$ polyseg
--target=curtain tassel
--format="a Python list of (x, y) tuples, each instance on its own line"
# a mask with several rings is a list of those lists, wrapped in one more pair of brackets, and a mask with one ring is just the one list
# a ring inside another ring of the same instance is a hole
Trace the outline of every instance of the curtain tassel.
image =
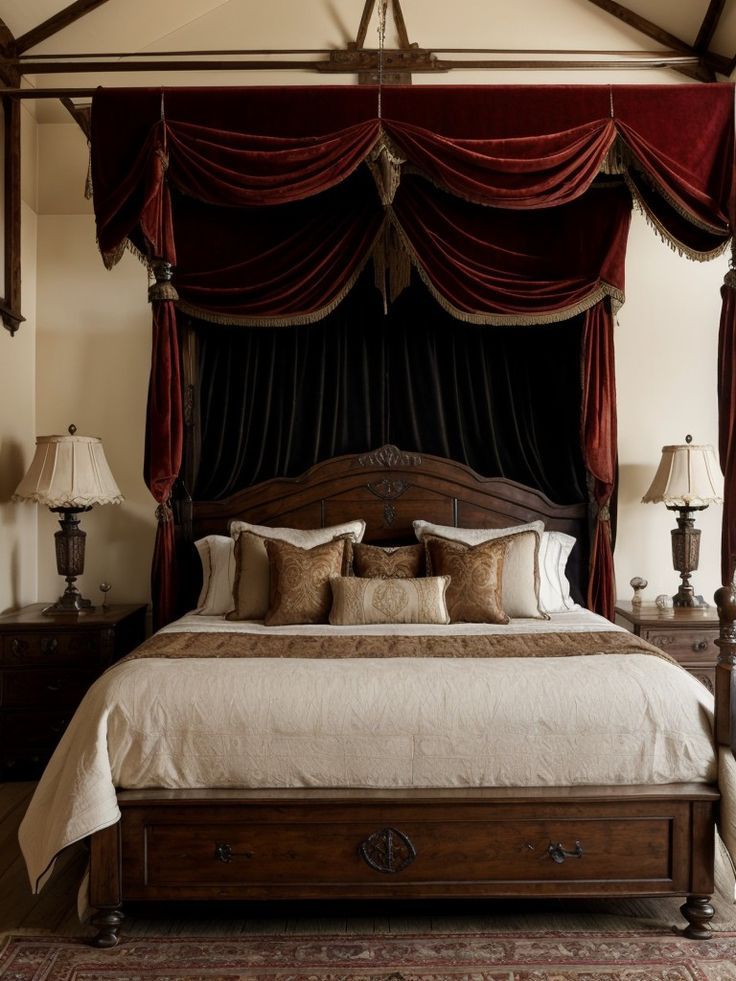
[(149, 286), (148, 293), (148, 298), (149, 302), (164, 301), (176, 301), (180, 298), (172, 282), (173, 274), (173, 267), (171, 263), (162, 259), (154, 259), (150, 265), (151, 271), (155, 278), (155, 282)]
[(396, 300), (403, 290), (409, 286), (411, 275), (411, 258), (392, 222), (387, 219), (381, 233), (377, 236), (372, 255), (374, 267), (374, 280), (376, 287), (383, 297), (384, 315), (388, 313), (388, 305)]

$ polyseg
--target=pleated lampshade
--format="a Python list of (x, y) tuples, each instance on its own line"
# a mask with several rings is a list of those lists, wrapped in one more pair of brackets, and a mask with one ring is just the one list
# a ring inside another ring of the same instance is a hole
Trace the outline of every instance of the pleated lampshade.
[(29, 500), (54, 508), (85, 508), (96, 504), (121, 503), (123, 498), (109, 468), (100, 438), (95, 437), (72, 435), (51, 435), (37, 437), (35, 455), (27, 472), (14, 493), (13, 500)]
[(713, 447), (709, 445), (697, 445), (688, 444), (663, 446), (661, 460), (651, 485), (642, 499), (643, 503), (663, 503), (672, 508), (682, 508), (689, 507), (702, 508), (722, 500), (720, 490), (722, 479)]

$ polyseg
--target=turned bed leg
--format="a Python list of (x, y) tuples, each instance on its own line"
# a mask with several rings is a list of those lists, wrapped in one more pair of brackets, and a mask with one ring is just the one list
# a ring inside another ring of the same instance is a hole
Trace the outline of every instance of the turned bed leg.
[(124, 918), (122, 910), (120, 823), (101, 830), (92, 835), (90, 841), (89, 894), (90, 906), (98, 911), (91, 919), (92, 925), (96, 927), (98, 932), (90, 941), (91, 945), (100, 948), (112, 948), (118, 943), (120, 926)]
[(119, 930), (124, 917), (122, 910), (118, 908), (101, 909), (91, 920), (92, 925), (97, 928), (97, 933), (90, 941), (91, 945), (98, 948), (110, 948), (116, 946), (119, 940)]
[(681, 908), (681, 912), (689, 924), (682, 932), (686, 938), (700, 940), (707, 940), (712, 938), (712, 933), (710, 929), (710, 922), (715, 914), (715, 910), (711, 902), (711, 897), (689, 896)]

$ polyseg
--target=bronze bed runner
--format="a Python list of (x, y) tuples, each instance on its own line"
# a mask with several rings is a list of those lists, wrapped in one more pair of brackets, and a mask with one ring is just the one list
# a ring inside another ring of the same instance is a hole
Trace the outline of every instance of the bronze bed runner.
[(606, 631), (518, 634), (493, 633), (470, 635), (361, 635), (331, 634), (317, 635), (244, 633), (240, 632), (182, 632), (162, 632), (154, 635), (118, 663), (141, 658), (241, 658), (253, 657), (276, 658), (360, 658), (425, 657), (472, 658), (499, 657), (561, 657), (600, 654), (648, 653), (676, 664), (674, 660), (658, 648), (627, 632)]

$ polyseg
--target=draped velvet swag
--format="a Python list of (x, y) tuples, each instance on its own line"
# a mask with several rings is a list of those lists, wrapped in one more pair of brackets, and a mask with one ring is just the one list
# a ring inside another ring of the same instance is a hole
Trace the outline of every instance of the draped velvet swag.
[[(181, 463), (181, 422), (175, 308), (214, 322), (268, 326), (311, 323), (336, 308), (372, 255), (378, 282), (394, 297), (408, 281), (409, 260), (439, 303), (456, 318), (479, 324), (543, 324), (585, 312), (582, 351), (582, 449), (597, 515), (588, 600), (593, 609), (612, 614), (613, 576), (608, 509), (615, 473), (616, 433), (612, 327), (614, 310), (623, 300), (623, 272), (629, 213), (628, 191), (664, 240), (691, 258), (706, 259), (726, 248), (734, 226), (734, 91), (731, 85), (692, 86), (384, 87), (379, 118), (377, 90), (369, 86), (222, 90), (97, 90), (92, 113), (92, 166), (98, 239), (105, 262), (111, 266), (130, 243), (159, 270), (165, 296), (153, 299), (154, 349), (147, 431), (146, 477), (165, 520), (167, 496)], [(733, 380), (736, 313), (733, 276), (724, 285), (720, 351), (721, 459), (726, 475), (723, 566), (730, 572), (736, 547), (736, 390)], [(154, 569), (154, 600), (161, 623), (171, 615), (170, 521), (161, 520)]]

